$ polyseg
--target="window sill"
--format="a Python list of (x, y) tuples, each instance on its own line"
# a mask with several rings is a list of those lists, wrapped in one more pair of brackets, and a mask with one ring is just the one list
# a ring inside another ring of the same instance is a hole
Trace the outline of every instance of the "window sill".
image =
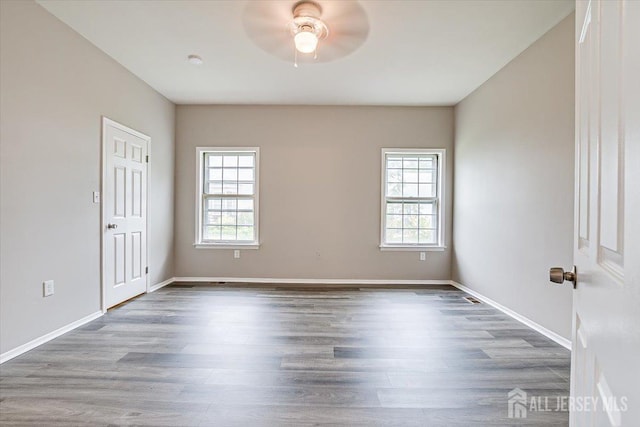
[(384, 245), (380, 245), (379, 247), (381, 251), (412, 251), (425, 252), (429, 251), (442, 252), (446, 250), (446, 246), (402, 246)]
[(218, 249), (239, 250), (243, 249), (248, 250), (256, 250), (260, 248), (260, 244), (255, 243), (245, 244), (231, 244), (223, 243), (225, 244), (209, 243), (196, 243), (192, 246), (197, 249)]

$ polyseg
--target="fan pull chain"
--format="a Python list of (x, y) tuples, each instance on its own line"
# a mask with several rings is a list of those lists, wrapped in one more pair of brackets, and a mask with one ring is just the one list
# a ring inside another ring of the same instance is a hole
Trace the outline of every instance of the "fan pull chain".
[(297, 54), (298, 52), (295, 46), (295, 43), (294, 45), (294, 67), (297, 68), (298, 68), (297, 56), (298, 56)]

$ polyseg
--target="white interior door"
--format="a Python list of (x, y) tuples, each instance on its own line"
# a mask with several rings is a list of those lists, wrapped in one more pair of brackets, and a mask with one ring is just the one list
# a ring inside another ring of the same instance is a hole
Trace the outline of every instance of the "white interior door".
[(103, 122), (103, 145), (104, 149), (103, 166), (103, 274), (104, 308), (109, 308), (146, 291), (147, 287), (147, 160), (149, 137), (105, 118)]
[(571, 396), (575, 402), (591, 402), (589, 407), (575, 407), (571, 414), (571, 425), (578, 427), (591, 426), (640, 426), (640, 30), (640, 0), (592, 0), (577, 2), (576, 15), (576, 213), (574, 257), (578, 279), (573, 301), (574, 311)]

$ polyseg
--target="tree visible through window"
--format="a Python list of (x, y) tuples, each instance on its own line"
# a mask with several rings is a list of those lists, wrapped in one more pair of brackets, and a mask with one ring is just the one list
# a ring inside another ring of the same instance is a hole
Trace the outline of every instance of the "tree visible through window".
[(444, 150), (385, 150), (383, 152), (383, 170), (382, 247), (411, 247), (442, 246), (441, 229), (441, 180), (442, 161)]
[(204, 244), (257, 244), (258, 240), (257, 196), (258, 186), (257, 172), (258, 156), (258, 149), (218, 148), (200, 148), (199, 152), (201, 178), (200, 183), (201, 194), (200, 207), (200, 225), (197, 243)]

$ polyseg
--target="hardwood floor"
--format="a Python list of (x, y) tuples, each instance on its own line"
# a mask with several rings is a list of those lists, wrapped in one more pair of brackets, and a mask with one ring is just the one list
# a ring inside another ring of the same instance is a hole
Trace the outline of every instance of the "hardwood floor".
[(517, 387), (535, 396), (568, 396), (570, 352), (486, 304), (473, 304), (464, 299), (465, 294), (450, 286), (404, 288), (303, 288), (254, 286), (198, 286), (178, 283), (126, 303), (94, 321), (0, 366), (0, 423), (4, 425), (168, 425), (173, 426), (386, 425), (454, 426), (459, 425), (568, 425), (568, 412), (529, 412), (526, 419), (507, 418), (507, 393)]

